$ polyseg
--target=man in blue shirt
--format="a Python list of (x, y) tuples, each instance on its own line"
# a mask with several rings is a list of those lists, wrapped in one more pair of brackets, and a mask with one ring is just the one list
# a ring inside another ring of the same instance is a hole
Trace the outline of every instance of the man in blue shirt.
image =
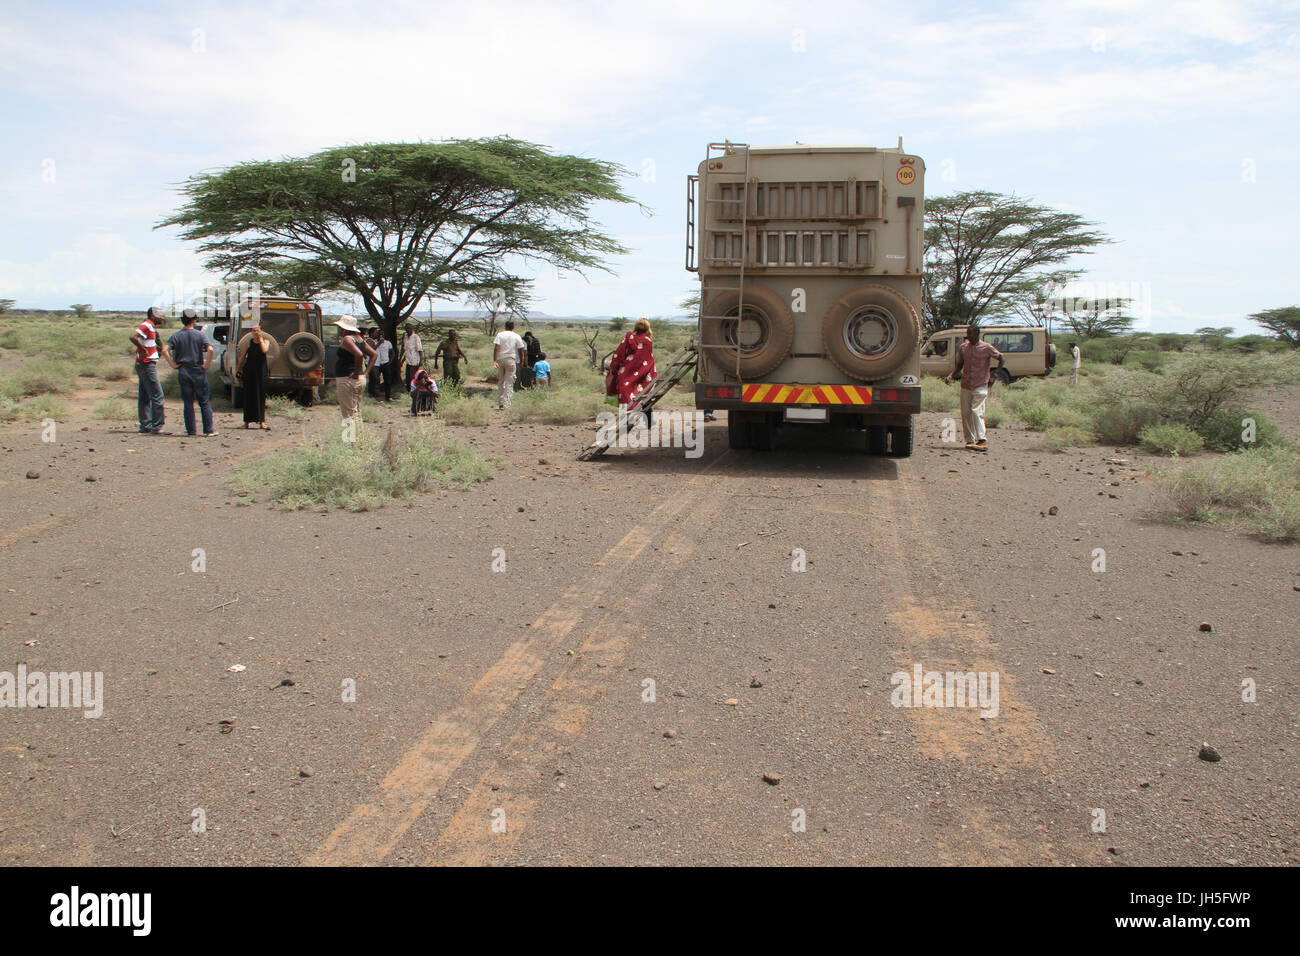
[(196, 437), (196, 424), (194, 406), (196, 399), (200, 405), (204, 437), (216, 437), (207, 376), (207, 370), (214, 352), (205, 335), (194, 327), (197, 316), (195, 309), (185, 309), (183, 313), (184, 328), (173, 334), (168, 340), (164, 355), (171, 366), (177, 370), (184, 404), (184, 418), (187, 435)]

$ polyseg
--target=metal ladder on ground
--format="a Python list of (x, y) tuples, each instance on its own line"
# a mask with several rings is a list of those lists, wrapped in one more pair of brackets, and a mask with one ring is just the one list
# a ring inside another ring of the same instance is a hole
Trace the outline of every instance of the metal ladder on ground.
[[(700, 184), (700, 197), (706, 211), (711, 203), (720, 207), (739, 207), (739, 231), (740, 245), (738, 257), (732, 257), (730, 245), (721, 259), (706, 254), (710, 251), (705, 247), (703, 257), (711, 262), (710, 272), (720, 268), (737, 267), (736, 286), (709, 285), (709, 293), (715, 300), (718, 293), (737, 292), (737, 303), (734, 314), (720, 315), (705, 314), (704, 309), (706, 304), (702, 294), (699, 318), (701, 351), (708, 349), (733, 353), (735, 360), (734, 374), (738, 382), (742, 381), (740, 362), (742, 350), (741, 333), (745, 311), (744, 304), (744, 290), (746, 266), (750, 258), (750, 248), (748, 228), (750, 208), (754, 207), (755, 197), (750, 178), (750, 156), (748, 144), (726, 142), (708, 144), (705, 167), (707, 171), (711, 161), (719, 157), (743, 153), (744, 167), (739, 179), (732, 179), (736, 173), (706, 173)], [(692, 261), (695, 253), (695, 201), (693, 186), (699, 176), (688, 178), (687, 215), (687, 270), (698, 271)], [(720, 344), (705, 344), (704, 325), (711, 323), (735, 322), (734, 345), (725, 344), (725, 334)], [(730, 199), (711, 195), (711, 182), (738, 186)], [(704, 215), (705, 223), (714, 218)], [(728, 177), (724, 182), (718, 179), (723, 176)]]
[(653, 381), (649, 389), (640, 395), (628, 406), (620, 406), (616, 422), (601, 428), (594, 440), (579, 453), (578, 460), (586, 461), (601, 456), (621, 435), (647, 426), (647, 418), (643, 413), (650, 411), (663, 397), (689, 375), (693, 376), (697, 367), (698, 355), (697, 345), (693, 342), (673, 356), (666, 367)]

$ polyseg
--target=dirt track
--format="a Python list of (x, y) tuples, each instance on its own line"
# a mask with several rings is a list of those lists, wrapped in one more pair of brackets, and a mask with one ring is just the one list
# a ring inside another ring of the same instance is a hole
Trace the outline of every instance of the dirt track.
[[(99, 720), (66, 710), (5, 710), (0, 738), (0, 860), (11, 863), (875, 863), (1288, 864), (1297, 857), (1300, 669), (1294, 647), (1300, 551), (1211, 529), (1164, 526), (1144, 519), (1156, 496), (1131, 451), (1039, 452), (1033, 433), (998, 429), (987, 457), (942, 443), (938, 415), (922, 415), (913, 460), (868, 459), (844, 436), (790, 432), (773, 453), (727, 452), (724, 421), (709, 425), (702, 459), (666, 448), (616, 452), (590, 465), (572, 460), (589, 429), (496, 424), (457, 433), (508, 464), (480, 487), (362, 514), (281, 513), (228, 496), (231, 463), (298, 440), (302, 425), (246, 434), (224, 413), (220, 439), (146, 438), (87, 421), (62, 426), (57, 444), (43, 444), (35, 425), (0, 431), (4, 669), (104, 671), (106, 702)], [(923, 668), (1000, 674), (1000, 712), (891, 706), (891, 674)], [(335, 408), (316, 409), (307, 428), (335, 422)], [(207, 572), (191, 572), (192, 549), (205, 549)], [(1241, 702), (1244, 678), (1257, 682), (1257, 703)], [(1219, 749), (1219, 764), (1197, 759), (1202, 742)], [(505, 548), (506, 571), (492, 573), (493, 548)], [(1106, 549), (1107, 571), (1093, 572), (1094, 548)], [(792, 571), (793, 550), (806, 551), (807, 571)], [(196, 808), (206, 815), (207, 833), (191, 832)], [(345, 680), (355, 680), (356, 702), (340, 700)]]

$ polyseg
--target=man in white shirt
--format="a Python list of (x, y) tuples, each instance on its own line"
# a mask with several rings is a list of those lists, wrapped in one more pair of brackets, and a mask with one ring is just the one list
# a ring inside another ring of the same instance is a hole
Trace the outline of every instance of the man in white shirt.
[(420, 336), (409, 323), (405, 327), (405, 333), (403, 342), (404, 360), (404, 386), (409, 390), (411, 380), (423, 365), (423, 350)]
[(494, 362), (498, 377), (498, 409), (504, 409), (510, 406), (517, 369), (526, 357), (526, 346), (522, 338), (513, 331), (514, 325), (513, 320), (506, 320), (503, 331), (494, 338)]
[(1081, 351), (1076, 342), (1069, 342), (1069, 348), (1071, 359), (1071, 371), (1070, 384), (1073, 385), (1077, 384), (1079, 371), (1081, 367)]

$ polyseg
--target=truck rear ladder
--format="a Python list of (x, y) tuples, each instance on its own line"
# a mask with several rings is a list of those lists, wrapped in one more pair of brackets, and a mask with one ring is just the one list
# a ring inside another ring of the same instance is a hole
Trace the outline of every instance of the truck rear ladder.
[(671, 358), (667, 366), (653, 381), (649, 389), (641, 394), (628, 406), (619, 406), (618, 419), (614, 424), (602, 427), (598, 433), (596, 439), (579, 453), (578, 460), (587, 461), (600, 456), (617, 440), (618, 436), (647, 426), (647, 417), (643, 414), (633, 414), (648, 412), (670, 391), (689, 375), (693, 377), (697, 368), (698, 356), (697, 345), (693, 342)]

